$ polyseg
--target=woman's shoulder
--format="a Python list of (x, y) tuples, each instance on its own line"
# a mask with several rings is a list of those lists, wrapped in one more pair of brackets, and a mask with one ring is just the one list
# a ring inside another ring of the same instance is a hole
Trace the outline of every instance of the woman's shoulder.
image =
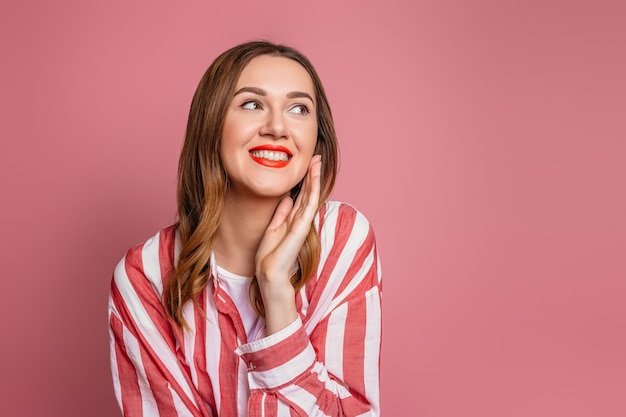
[(354, 221), (358, 226), (363, 227), (367, 226), (369, 229), (370, 224), (365, 215), (355, 207), (349, 203), (338, 201), (330, 200), (325, 202), (325, 203), (320, 210), (320, 221), (324, 222), (330, 219), (336, 219), (337, 222), (349, 222)]
[(368, 218), (356, 208), (350, 204), (339, 201), (327, 201), (320, 210), (317, 221), (318, 229), (322, 238), (322, 243), (328, 243), (329, 237), (333, 240), (350, 240), (356, 244), (360, 244), (367, 240), (373, 240), (373, 230)]
[(315, 325), (335, 308), (341, 304), (350, 297), (359, 295), (380, 284), (381, 271), (376, 248), (376, 244), (373, 230), (367, 218), (352, 205), (337, 201), (328, 201), (321, 208), (319, 214), (318, 232), (320, 239), (320, 256), (317, 271), (313, 278), (308, 281), (303, 296), (308, 301), (317, 300), (307, 307), (307, 329), (312, 330)]
[(142, 285), (149, 284), (158, 294), (162, 294), (163, 280), (163, 275), (173, 270), (174, 260), (174, 249), (176, 238), (176, 228), (174, 224), (159, 231), (151, 237), (143, 242), (130, 248), (116, 266), (113, 277), (115, 284), (121, 289), (131, 287), (137, 288)]

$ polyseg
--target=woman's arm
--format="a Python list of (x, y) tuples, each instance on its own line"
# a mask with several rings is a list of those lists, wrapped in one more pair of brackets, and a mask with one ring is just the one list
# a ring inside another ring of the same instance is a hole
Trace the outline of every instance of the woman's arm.
[(192, 416), (196, 417), (216, 415), (213, 405), (206, 403), (204, 399), (212, 397), (212, 392), (205, 393), (202, 398), (192, 382), (188, 371), (182, 367), (178, 357), (179, 347), (173, 329), (168, 320), (155, 288), (160, 285), (160, 264), (156, 258), (152, 263), (150, 258), (159, 256), (159, 240), (165, 239), (162, 232), (154, 238), (141, 245), (130, 250), (116, 268), (112, 283), (109, 304), (110, 346), (111, 365), (115, 394), (124, 416)]
[(326, 215), (321, 235), (323, 252), (317, 279), (313, 279), (297, 296), (307, 305), (307, 313), (280, 331), (264, 339), (241, 346), (237, 352), (248, 365), (248, 377), (251, 390), (248, 411), (250, 417), (291, 415), (306, 416), (379, 416), (379, 365), (381, 334), (381, 287), (380, 272), (374, 236), (368, 222), (360, 213), (346, 205), (335, 205), (331, 213)]

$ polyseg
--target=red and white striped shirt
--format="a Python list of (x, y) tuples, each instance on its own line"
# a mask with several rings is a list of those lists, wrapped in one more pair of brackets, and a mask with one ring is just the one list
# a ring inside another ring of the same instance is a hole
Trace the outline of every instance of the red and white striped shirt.
[(178, 251), (175, 227), (170, 226), (142, 244), (130, 249), (114, 271), (109, 307), (111, 366), (116, 397), (125, 416), (247, 416), (251, 417), (296, 416), (379, 416), (379, 363), (381, 339), (381, 274), (373, 231), (364, 216), (346, 203), (327, 202), (315, 219), (321, 242), (321, 254), (317, 272), (295, 296), (299, 316), (290, 326), (266, 338), (263, 330), (248, 340), (238, 309), (222, 287), (213, 261), (211, 278), (198, 300), (205, 316), (188, 303), (182, 311), (190, 329), (179, 330), (166, 315), (162, 300), (163, 283), (172, 274)]

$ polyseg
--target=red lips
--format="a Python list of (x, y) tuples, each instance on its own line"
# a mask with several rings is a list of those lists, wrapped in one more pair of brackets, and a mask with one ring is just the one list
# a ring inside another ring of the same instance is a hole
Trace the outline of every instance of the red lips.
[[(290, 162), (292, 155), (291, 151), (283, 146), (273, 145), (268, 144), (255, 147), (250, 149), (249, 152), (250, 157), (256, 162), (264, 166), (274, 168), (281, 168), (286, 166)], [(288, 156), (286, 160), (277, 160), (267, 159), (266, 160), (267, 156), (257, 154), (265, 152), (279, 152), (284, 153)], [(256, 157), (253, 153), (257, 153)]]

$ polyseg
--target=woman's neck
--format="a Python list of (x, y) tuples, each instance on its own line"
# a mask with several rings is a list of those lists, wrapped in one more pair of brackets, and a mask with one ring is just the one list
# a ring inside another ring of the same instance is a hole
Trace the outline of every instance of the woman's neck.
[(255, 257), (259, 244), (281, 198), (237, 198), (232, 195), (226, 197), (225, 206), (213, 250), (215, 254), (217, 264), (229, 271), (236, 274), (246, 276), (253, 276), (255, 271)]

